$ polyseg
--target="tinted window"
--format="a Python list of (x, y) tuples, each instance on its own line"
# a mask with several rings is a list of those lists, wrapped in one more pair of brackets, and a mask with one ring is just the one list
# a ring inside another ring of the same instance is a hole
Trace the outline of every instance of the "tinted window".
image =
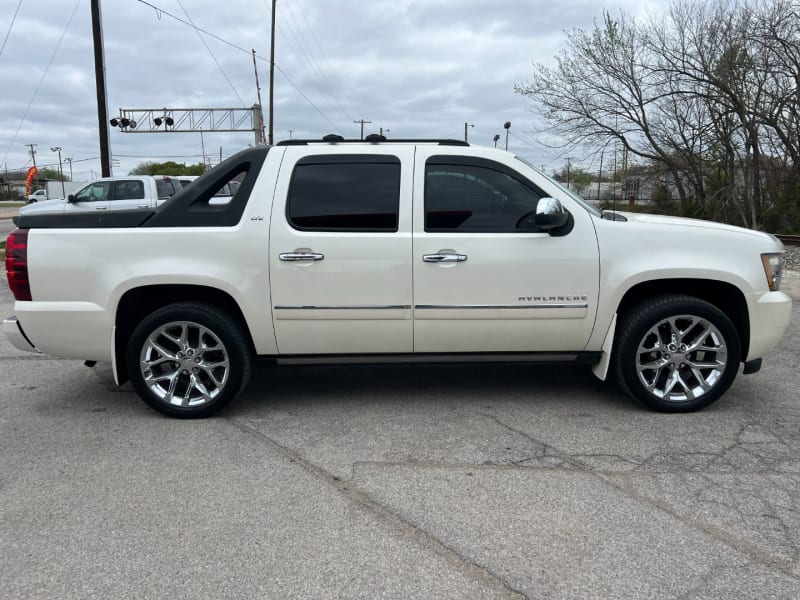
[(156, 178), (157, 191), (159, 199), (169, 198), (181, 189), (180, 184), (178, 180), (164, 179)]
[[(294, 227), (305, 230), (345, 230), (396, 231), (398, 226), (400, 175), (400, 162), (396, 157), (382, 157), (368, 156), (360, 160), (349, 157), (312, 157), (299, 162), (292, 175), (287, 206), (287, 217)], [(328, 159), (333, 162), (321, 162)]]
[(110, 181), (99, 181), (88, 185), (80, 190), (75, 194), (76, 198), (76, 201), (83, 202), (106, 201), (108, 200), (111, 183)]
[[(543, 195), (501, 169), (484, 166), (461, 164), (427, 164), (425, 187), (425, 231), (501, 232), (516, 232), (523, 217), (535, 211), (538, 199)], [(528, 218), (525, 230), (531, 231)]]
[(114, 182), (114, 192), (113, 197), (115, 200), (138, 199), (145, 199), (145, 193), (143, 181), (131, 180), (129, 181), (120, 181)]

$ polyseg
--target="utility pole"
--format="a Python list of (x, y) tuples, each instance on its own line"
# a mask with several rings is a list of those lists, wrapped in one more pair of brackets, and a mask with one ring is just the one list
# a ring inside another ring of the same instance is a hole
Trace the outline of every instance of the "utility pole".
[(600, 198), (600, 186), (602, 178), (602, 169), (603, 161), (604, 147), (601, 151), (600, 164), (598, 177), (597, 200), (599, 204)]
[(110, 152), (107, 110), (107, 100), (105, 76), (104, 51), (102, 28), (102, 18), (100, 4), (100, 0), (91, 0), (91, 9), (94, 50), (96, 88), (96, 93), (98, 112), (99, 138), (102, 177), (110, 177)]
[(360, 138), (363, 142), (364, 136), (364, 124), (369, 124), (373, 122), (371, 121), (366, 120), (362, 119), (353, 121), (354, 124), (360, 124)]
[(474, 129), (474, 124), (470, 124), (466, 122), (464, 124), (464, 141), (468, 143), (468, 127), (473, 127)]
[(204, 143), (203, 132), (201, 128), (200, 133), (201, 148), (202, 156), (203, 168), (203, 172), (206, 172), (207, 169), (206, 156), (204, 145)]
[(271, 37), (270, 44), (271, 48), (270, 55), (270, 80), (269, 103), (269, 127), (268, 142), (270, 146), (274, 143), (273, 133), (274, 117), (274, 89), (275, 47), (275, 33), (276, 11), (276, 0), (272, 0), (271, 19)]
[[(35, 156), (36, 152), (35, 148), (37, 144), (25, 144), (30, 147), (30, 149), (29, 153), (30, 153), (34, 168), (36, 166)], [(39, 177), (38, 176), (38, 168), (35, 177), (38, 182)]]
[(25, 144), (30, 148), (29, 153), (30, 153), (34, 168), (36, 165), (35, 156), (36, 152), (35, 147), (39, 144)]
[(65, 157), (63, 160), (69, 164), (70, 174), (70, 181), (74, 180), (73, 179), (72, 162), (73, 159), (70, 157)]
[(257, 94), (259, 110), (261, 114), (260, 141), (261, 145), (266, 143), (266, 137), (264, 129), (263, 114), (261, 91), (258, 75), (256, 57), (256, 53), (255, 49), (252, 49), (253, 62), (254, 66), (255, 79), (257, 90)]
[(571, 157), (566, 157), (567, 162), (566, 177), (566, 186), (569, 191), (570, 188), (570, 173), (571, 161)]
[(62, 162), (61, 156), (62, 148), (57, 146), (51, 147), (51, 151), (58, 153), (59, 163), (59, 173), (61, 181), (62, 193), (62, 197), (66, 197), (64, 182)]
[(290, 129), (288, 130), (289, 134), (289, 138), (291, 141), (293, 134), (293, 133), (295, 130)]

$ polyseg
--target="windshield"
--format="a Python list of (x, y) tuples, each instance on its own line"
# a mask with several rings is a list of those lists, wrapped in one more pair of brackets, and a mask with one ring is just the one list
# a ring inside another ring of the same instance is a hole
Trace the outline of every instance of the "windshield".
[(557, 186), (592, 214), (599, 217), (602, 217), (602, 212), (584, 199), (561, 184), (525, 159), (519, 156), (515, 156), (516, 159), (532, 169), (544, 177), (550, 182)]

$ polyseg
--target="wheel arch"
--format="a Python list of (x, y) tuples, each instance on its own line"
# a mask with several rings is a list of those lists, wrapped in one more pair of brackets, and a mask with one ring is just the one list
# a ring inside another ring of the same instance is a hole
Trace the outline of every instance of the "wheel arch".
[(156, 284), (133, 288), (125, 292), (118, 303), (115, 318), (116, 333), (114, 337), (114, 361), (117, 382), (121, 384), (128, 380), (128, 375), (125, 356), (129, 338), (136, 326), (145, 316), (162, 307), (179, 302), (202, 303), (223, 310), (239, 323), (252, 351), (255, 356), (255, 346), (243, 312), (234, 298), (226, 292), (219, 289), (207, 286), (186, 284)]
[(745, 297), (742, 291), (734, 285), (726, 282), (715, 280), (684, 278), (669, 278), (649, 281), (638, 283), (625, 292), (617, 307), (617, 313), (620, 317), (647, 299), (658, 296), (672, 294), (681, 294), (694, 297), (705, 301), (715, 306), (725, 314), (733, 323), (739, 336), (742, 350), (742, 357), (746, 357), (749, 351), (750, 331), (750, 325), (749, 314)]

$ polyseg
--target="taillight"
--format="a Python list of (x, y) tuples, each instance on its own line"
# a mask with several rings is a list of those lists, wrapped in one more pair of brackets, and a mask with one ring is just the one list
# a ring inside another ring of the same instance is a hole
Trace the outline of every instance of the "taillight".
[(7, 241), (5, 251), (5, 268), (10, 289), (16, 300), (21, 301), (28, 301), (32, 300), (28, 273), (27, 254), (28, 229), (16, 229), (10, 233)]

